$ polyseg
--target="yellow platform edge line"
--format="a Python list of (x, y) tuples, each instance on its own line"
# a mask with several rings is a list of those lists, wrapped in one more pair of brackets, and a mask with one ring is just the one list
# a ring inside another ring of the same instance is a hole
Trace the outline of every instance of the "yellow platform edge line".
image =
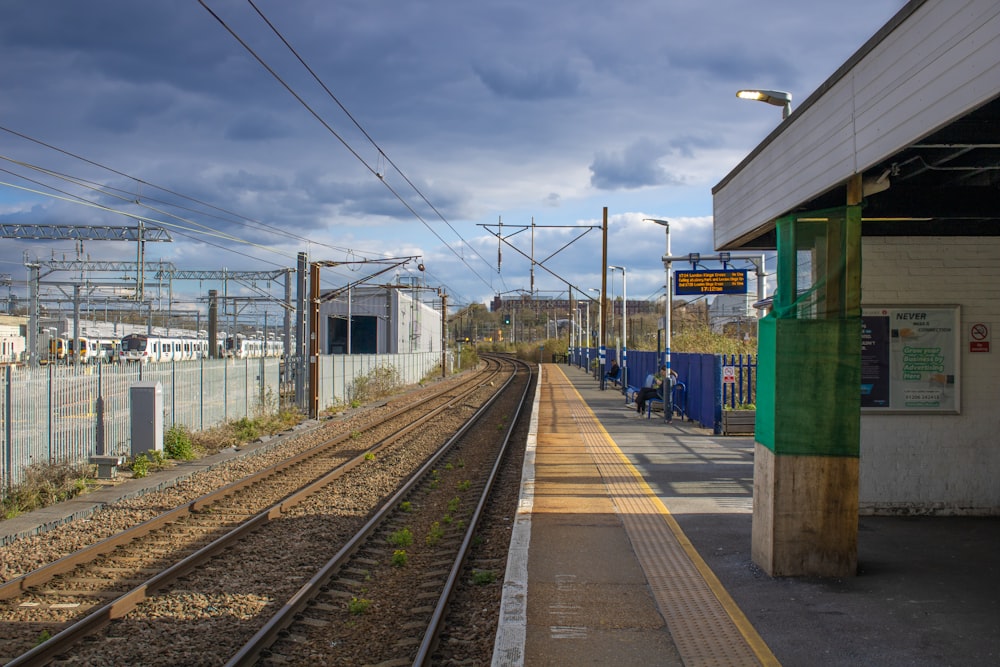
[(780, 667), (780, 663), (751, 623), (714, 573), (701, 556), (673, 517), (669, 510), (646, 482), (638, 470), (625, 455), (569, 379), (558, 365), (552, 364), (565, 378), (569, 387), (581, 402), (586, 411), (596, 424), (599, 431), (611, 444), (618, 457), (631, 473), (643, 491), (655, 504), (672, 532), (749, 646), (759, 661), (766, 667)]

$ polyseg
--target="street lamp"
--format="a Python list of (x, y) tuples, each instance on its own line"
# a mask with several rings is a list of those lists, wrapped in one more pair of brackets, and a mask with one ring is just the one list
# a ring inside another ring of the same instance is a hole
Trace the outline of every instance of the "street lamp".
[(645, 218), (644, 221), (649, 221), (664, 227), (666, 242), (665, 253), (662, 259), (665, 271), (665, 280), (666, 300), (664, 312), (664, 359), (663, 363), (669, 376), (671, 368), (671, 355), (670, 351), (671, 339), (671, 307), (672, 295), (671, 272), (669, 224), (669, 220)]
[(773, 105), (782, 107), (782, 119), (788, 118), (791, 112), (791, 103), (792, 97), (791, 93), (782, 91), (766, 90), (739, 90), (736, 94), (738, 98), (760, 101)]
[[(600, 348), (601, 345), (604, 338), (603, 329), (604, 325), (603, 310), (603, 299), (601, 290), (597, 288), (588, 288), (588, 291), (594, 292), (598, 295), (597, 299), (599, 307), (598, 316), (598, 321), (599, 325), (598, 330), (598, 339), (596, 347)], [(602, 361), (598, 363), (603, 363), (603, 358)]]
[(621, 381), (623, 390), (623, 394), (627, 386), (627, 293), (626, 270), (624, 266), (608, 266), (613, 270), (620, 270), (623, 275), (623, 304), (622, 327), (622, 350)]

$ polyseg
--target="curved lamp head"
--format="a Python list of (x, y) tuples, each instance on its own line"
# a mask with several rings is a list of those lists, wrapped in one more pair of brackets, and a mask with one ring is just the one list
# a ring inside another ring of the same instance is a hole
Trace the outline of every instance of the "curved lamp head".
[(736, 94), (738, 98), (760, 101), (783, 108), (782, 117), (787, 118), (791, 111), (791, 103), (792, 97), (791, 93), (782, 91), (766, 90), (739, 90)]

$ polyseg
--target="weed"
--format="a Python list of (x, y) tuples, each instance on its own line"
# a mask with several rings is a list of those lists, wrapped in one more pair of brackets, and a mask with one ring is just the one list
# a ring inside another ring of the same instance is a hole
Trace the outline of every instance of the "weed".
[(372, 401), (390, 394), (403, 384), (398, 370), (390, 366), (384, 366), (370, 370), (367, 375), (355, 378), (353, 383), (348, 389), (350, 400), (349, 404), (353, 407), (356, 403), (360, 405), (365, 402)]
[(404, 567), (407, 563), (408, 557), (406, 551), (402, 549), (398, 549), (394, 551), (392, 558), (392, 565), (396, 567)]
[(472, 580), (475, 585), (486, 585), (494, 583), (496, 579), (496, 574), (491, 570), (482, 570), (474, 569), (472, 573)]
[(94, 468), (89, 465), (61, 461), (47, 464), (37, 463), (29, 465), (24, 469), (22, 482), (0, 493), (2, 500), (0, 504), (0, 518), (8, 519), (29, 511), (54, 504), (77, 496), (89, 490), (94, 482)]
[(154, 470), (161, 470), (165, 467), (166, 459), (162, 451), (158, 450), (150, 450), (149, 454), (150, 460), (150, 467)]
[(145, 454), (140, 454), (131, 460), (131, 468), (134, 478), (143, 478), (149, 475), (150, 462)]
[(389, 536), (389, 543), (397, 547), (409, 547), (413, 542), (413, 536), (411, 531), (407, 528), (402, 529), (394, 532)]
[(50, 631), (46, 629), (41, 632), (36, 639), (35, 646), (37, 646), (49, 640), (52, 636)]
[(361, 615), (367, 612), (372, 603), (370, 600), (363, 598), (353, 597), (348, 603), (348, 609), (351, 614), (356, 615)]
[(442, 518), (442, 522), (447, 525), (451, 524), (453, 519), (452, 518), (450, 514), (445, 514)]
[(412, 511), (412, 503), (409, 501), (403, 501), (400, 505), (400, 510), (403, 512), (408, 513)]
[(449, 513), (455, 513), (458, 509), (461, 504), (461, 499), (457, 496), (450, 500), (448, 504), (448, 509)]
[(233, 422), (234, 434), (241, 442), (249, 442), (257, 439), (260, 435), (260, 429), (255, 421), (247, 417), (243, 417)]
[(465, 480), (460, 482), (455, 485), (459, 491), (468, 491), (471, 487), (471, 480)]
[(357, 439), (361, 437), (361, 432), (355, 430), (350, 433), (349, 438), (352, 439)]
[(449, 462), (445, 465), (445, 469), (450, 471), (451, 470), (454, 468), (453, 464)]
[(427, 545), (432, 546), (436, 545), (443, 537), (445, 533), (439, 522), (433, 522), (425, 539)]
[(373, 461), (377, 458), (373, 452), (366, 452), (364, 456), (364, 460), (367, 461)]

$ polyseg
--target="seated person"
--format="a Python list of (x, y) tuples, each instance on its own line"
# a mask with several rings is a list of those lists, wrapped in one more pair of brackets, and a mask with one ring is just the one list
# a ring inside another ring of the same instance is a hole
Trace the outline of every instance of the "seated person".
[[(661, 390), (666, 373), (666, 369), (665, 365), (661, 365), (658, 371), (654, 376), (653, 381), (651, 386), (640, 389), (636, 396), (637, 413), (642, 414), (645, 410), (646, 401), (651, 398), (655, 398), (664, 399)], [(677, 375), (675, 371), (670, 370), (671, 386), (676, 382)]]
[(605, 374), (605, 379), (608, 380), (617, 381), (619, 377), (620, 373), (620, 368), (616, 360), (612, 360), (610, 367)]

